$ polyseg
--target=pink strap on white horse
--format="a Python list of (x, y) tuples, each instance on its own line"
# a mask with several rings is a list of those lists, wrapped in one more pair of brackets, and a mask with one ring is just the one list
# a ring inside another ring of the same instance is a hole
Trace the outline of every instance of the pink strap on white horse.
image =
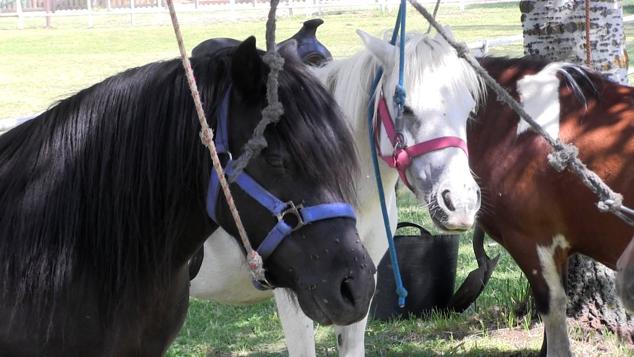
[[(451, 147), (456, 147), (462, 149), (468, 157), (468, 150), (466, 142), (461, 138), (453, 136), (448, 136), (436, 138), (416, 144), (412, 146), (403, 146), (402, 137), (396, 132), (393, 120), (388, 109), (385, 98), (382, 94), (378, 103), (378, 119), (375, 123), (375, 144), (380, 157), (391, 167), (397, 169), (402, 180), (410, 190), (414, 191), (412, 186), (407, 179), (406, 171), (409, 167), (413, 158), (419, 156), (435, 151)], [(382, 155), (380, 147), (380, 126), (381, 122), (394, 149), (392, 155)]]

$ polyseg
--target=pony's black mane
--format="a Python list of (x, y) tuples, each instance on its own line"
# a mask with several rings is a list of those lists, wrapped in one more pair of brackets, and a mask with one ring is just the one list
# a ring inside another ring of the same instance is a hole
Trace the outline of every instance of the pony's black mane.
[[(36, 319), (41, 319), (40, 313), (49, 313), (73, 283), (86, 282), (99, 289), (85, 294), (98, 294), (100, 315), (108, 316), (131, 294), (142, 295), (144, 291), (166, 282), (174, 268), (174, 249), (180, 238), (188, 234), (188, 222), (196, 221), (211, 226), (205, 214), (204, 201), (210, 169), (208, 154), (198, 138), (199, 126), (179, 59), (154, 63), (125, 71), (61, 101), (34, 119), (0, 136), (0, 282), (0, 297), (6, 306), (13, 302), (16, 308), (26, 309)], [(357, 166), (352, 136), (340, 117), (336, 103), (299, 64), (288, 60), (280, 77), (280, 94), (286, 116), (274, 127), (266, 131), (269, 139), (284, 142), (302, 173), (349, 198), (353, 196), (352, 176)], [(228, 86), (232, 51), (222, 51), (216, 55), (192, 59), (206, 113), (213, 128), (216, 106)]]

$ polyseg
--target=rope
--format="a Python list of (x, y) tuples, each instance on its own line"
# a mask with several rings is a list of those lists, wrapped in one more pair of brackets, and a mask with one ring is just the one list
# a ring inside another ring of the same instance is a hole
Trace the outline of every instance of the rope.
[(183, 65), (198, 117), (201, 127), (200, 136), (203, 143), (209, 150), (210, 156), (232, 216), (235, 221), (241, 241), (247, 253), (247, 261), (253, 277), (258, 281), (264, 281), (265, 277), (262, 259), (259, 255), (252, 247), (250, 243), (229, 188), (222, 166), (218, 157), (215, 145), (213, 141), (213, 132), (207, 122), (191, 65), (185, 49), (182, 36), (172, 0), (167, 0), (167, 2)]
[(586, 56), (586, 65), (590, 68), (592, 68), (592, 54), (590, 44), (591, 46), (590, 39), (590, 0), (585, 0), (585, 34)]
[(622, 205), (622, 195), (614, 192), (604, 183), (598, 175), (588, 169), (583, 162), (578, 159), (578, 150), (573, 144), (565, 144), (549, 135), (500, 84), (495, 81), (470, 53), (468, 47), (462, 43), (458, 43), (449, 36), (442, 27), (417, 0), (409, 0), (410, 4), (430, 23), (457, 52), (460, 57), (464, 58), (495, 92), (499, 101), (506, 103), (524, 120), (552, 146), (553, 150), (548, 156), (548, 161), (554, 169), (560, 172), (567, 168), (579, 176), (584, 184), (599, 197), (598, 208), (601, 212), (611, 212), (628, 224), (634, 226), (634, 210)]
[[(434, 19), (436, 18), (439, 7), (441, 0), (437, 0), (434, 8), (433, 13), (432, 15)], [(431, 23), (430, 23), (426, 32), (426, 34), (429, 34), (431, 30), (432, 26)]]
[[(408, 293), (403, 284), (395, 245), (388, 214), (382, 180), (379, 167), (377, 148), (373, 143), (375, 137), (373, 121), (375, 111), (374, 108), (374, 93), (371, 93), (370, 99), (368, 105), (368, 120), (369, 138), (372, 160), (381, 208), (382, 217), (384, 222), (384, 227), (388, 243), (388, 249), (396, 286), (396, 293), (398, 297), (398, 304), (401, 308), (405, 306), (406, 300)], [(376, 89), (383, 72), (379, 70), (371, 88)]]
[[(405, 306), (408, 293), (403, 284), (397, 254), (386, 205), (384, 189), (379, 167), (377, 148), (373, 143), (375, 136), (373, 121), (375, 110), (373, 103), (375, 98), (377, 88), (383, 73), (383, 69), (379, 68), (370, 90), (370, 98), (368, 102), (368, 122), (369, 140), (371, 151), (372, 161), (384, 225), (393, 273), (395, 280), (395, 291), (398, 297), (398, 305), (402, 308)], [(390, 42), (393, 46), (396, 42), (400, 28), (401, 39), (399, 69), (399, 83), (395, 89), (394, 100), (397, 104), (398, 108), (399, 116), (401, 116), (405, 98), (405, 91), (403, 87), (405, 26), (405, 18), (406, 4), (405, 0), (401, 0), (395, 25)]]
[(244, 145), (242, 154), (233, 164), (233, 171), (229, 179), (232, 183), (239, 176), (246, 167), (251, 158), (258, 155), (267, 145), (264, 132), (268, 125), (278, 123), (284, 112), (283, 107), (278, 98), (278, 88), (279, 84), (278, 79), (279, 72), (283, 69), (284, 60), (276, 50), (275, 37), (276, 24), (275, 21), (275, 15), (279, 0), (271, 0), (270, 5), (270, 9), (266, 26), (266, 45), (267, 51), (262, 60), (271, 68), (267, 80), (267, 99), (268, 105), (262, 111), (262, 119), (256, 127), (250, 140)]

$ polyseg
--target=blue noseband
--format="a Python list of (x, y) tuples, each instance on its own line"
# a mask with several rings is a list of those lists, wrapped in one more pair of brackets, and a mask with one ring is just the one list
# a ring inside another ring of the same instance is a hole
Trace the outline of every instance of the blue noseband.
[[(263, 260), (268, 258), (283, 240), (293, 232), (310, 223), (333, 218), (345, 218), (356, 219), (353, 208), (348, 203), (328, 203), (305, 207), (291, 202), (283, 202), (265, 189), (244, 171), (236, 178), (235, 183), (246, 193), (269, 211), (277, 219), (277, 223), (271, 230), (256, 250), (261, 256)], [(228, 159), (225, 165), (225, 174), (231, 174), (233, 170), (232, 159), (228, 143), (228, 117), (231, 88), (230, 86), (224, 96), (220, 105), (214, 141), (218, 154), (228, 154)], [(216, 207), (220, 190), (218, 177), (212, 168), (209, 183), (206, 206), (209, 217), (216, 223)]]

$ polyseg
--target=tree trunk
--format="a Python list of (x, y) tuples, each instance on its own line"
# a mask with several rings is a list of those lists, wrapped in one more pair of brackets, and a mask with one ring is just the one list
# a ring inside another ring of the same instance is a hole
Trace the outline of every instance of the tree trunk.
[[(525, 54), (542, 56), (554, 61), (564, 61), (585, 65), (620, 83), (627, 83), (627, 55), (625, 49), (625, 38), (623, 28), (623, 13), (620, 1), (608, 0), (588, 0), (584, 1), (558, 0), (553, 1), (535, 0), (520, 1), (521, 19), (523, 27)], [(572, 256), (569, 262), (567, 282), (567, 292), (569, 299), (567, 314), (585, 323), (592, 328), (607, 328), (631, 341), (634, 328), (634, 319), (626, 314), (620, 301), (616, 296), (613, 271), (583, 256)], [(586, 31), (586, 6), (587, 2), (589, 17), (589, 37)], [(588, 41), (590, 50), (586, 51)]]
[(620, 1), (610, 0), (601, 0), (573, 1), (569, 0), (549, 1), (539, 0), (535, 1), (529, 0), (520, 2), (521, 18), (523, 29), (525, 54), (542, 56), (555, 61), (566, 61), (578, 64), (588, 65), (588, 60), (586, 29), (586, 3), (588, 3), (589, 21), (590, 67), (611, 79), (621, 83), (627, 83), (627, 56), (625, 48), (625, 37), (623, 29), (623, 9)]
[(606, 328), (631, 343), (634, 336), (634, 318), (627, 313), (616, 293), (615, 280), (615, 272), (585, 256), (575, 255), (569, 259), (566, 291), (568, 298), (567, 315), (596, 330)]

